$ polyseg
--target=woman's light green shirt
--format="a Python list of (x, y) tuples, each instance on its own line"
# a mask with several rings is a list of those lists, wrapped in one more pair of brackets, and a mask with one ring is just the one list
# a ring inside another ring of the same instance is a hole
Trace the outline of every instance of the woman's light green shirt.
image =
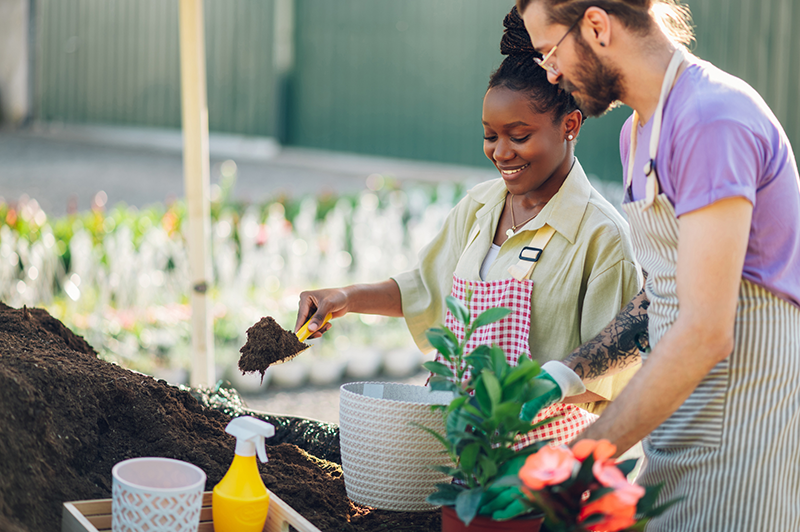
[[(529, 244), (536, 230), (548, 223), (555, 231), (532, 274), (534, 285), (532, 296), (530, 350), (533, 359), (541, 363), (551, 360), (560, 360), (601, 331), (638, 292), (642, 284), (641, 273), (634, 259), (627, 223), (617, 210), (591, 186), (578, 161), (559, 190), (536, 217), (503, 244), (484, 281), (491, 281), (510, 277), (508, 267), (517, 262), (520, 250)], [(446, 310), (445, 297), (451, 293), (453, 274), (467, 280), (481, 281), (479, 271), (494, 238), (507, 193), (504, 181), (499, 178), (475, 186), (452, 210), (440, 231), (430, 243), (421, 250), (417, 268), (393, 277), (401, 291), (404, 318), (415, 341), (424, 352), (432, 349), (424, 335), (429, 328), (443, 324)], [(612, 401), (638, 368), (632, 368), (615, 376), (592, 383), (586, 388)]]

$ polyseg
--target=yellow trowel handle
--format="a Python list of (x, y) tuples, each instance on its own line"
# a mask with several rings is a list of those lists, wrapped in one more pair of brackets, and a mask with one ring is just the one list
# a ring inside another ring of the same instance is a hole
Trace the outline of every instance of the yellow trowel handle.
[[(302, 342), (306, 341), (312, 333), (308, 328), (311, 319), (309, 319), (296, 333), (297, 338)], [(320, 325), (321, 329), (332, 317), (332, 313), (328, 313), (325, 317), (323, 321)]]

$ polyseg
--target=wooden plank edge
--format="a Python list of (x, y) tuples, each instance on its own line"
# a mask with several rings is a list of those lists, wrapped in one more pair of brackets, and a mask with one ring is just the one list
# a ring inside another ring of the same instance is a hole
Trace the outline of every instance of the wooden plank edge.
[(289, 524), (299, 532), (320, 532), (320, 530), (275, 494), (268, 490), (270, 497), (270, 511), (268, 511), (267, 519), (264, 530), (267, 532), (288, 532), (288, 527), (283, 524)]
[[(61, 532), (102, 532), (111, 529), (111, 499), (66, 502), (63, 504)], [(320, 532), (319, 529), (271, 491), (269, 489), (270, 505), (263, 532), (287, 532), (290, 525), (299, 532)], [(201, 519), (198, 532), (214, 532), (213, 523), (211, 516), (212, 491), (203, 492), (201, 515)]]
[(75, 503), (68, 502), (63, 504), (62, 517), (62, 524), (61, 531), (64, 532), (99, 532), (94, 526), (81, 512), (76, 506)]

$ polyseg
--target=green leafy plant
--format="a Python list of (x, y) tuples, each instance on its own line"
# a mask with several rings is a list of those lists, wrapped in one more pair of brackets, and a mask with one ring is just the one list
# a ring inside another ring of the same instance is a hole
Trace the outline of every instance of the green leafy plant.
[(553, 447), (546, 442), (537, 442), (520, 449), (513, 447), (519, 436), (553, 420), (547, 419), (532, 425), (542, 403), (540, 397), (551, 392), (554, 385), (551, 381), (535, 378), (540, 372), (539, 364), (521, 356), (517, 366), (510, 366), (502, 349), (496, 346), (480, 345), (470, 353), (465, 353), (465, 347), (475, 330), (508, 316), (510, 309), (493, 307), (472, 320), (468, 309), (454, 297), (447, 297), (447, 305), (454, 318), (464, 325), (465, 332), (463, 342), (447, 327), (429, 329), (427, 338), (448, 364), (434, 361), (423, 364), (433, 375), (430, 381), (431, 389), (452, 392), (454, 397), (448, 405), (433, 405), (445, 415), (445, 435), (421, 426), (437, 439), (453, 462), (452, 466), (435, 466), (438, 470), (453, 477), (455, 482), (438, 484), (436, 491), (427, 498), (428, 503), (454, 507), (458, 518), (468, 525), (478, 515), (504, 520), (543, 513), (546, 529), (553, 532), (570, 532), (642, 530), (648, 520), (661, 514), (678, 500), (655, 506), (662, 486), (642, 487), (631, 483), (627, 478), (637, 460), (617, 462), (611, 458), (617, 449), (607, 441), (581, 440), (572, 449), (565, 446)]
[[(434, 361), (423, 364), (433, 375), (429, 383), (432, 389), (452, 392), (455, 398), (447, 405), (436, 405), (431, 408), (443, 410), (446, 427), (444, 436), (425, 427), (421, 427), (438, 439), (453, 462), (453, 466), (437, 466), (437, 470), (454, 477), (455, 483), (437, 484), (437, 490), (426, 499), (432, 504), (454, 506), (458, 517), (468, 525), (485, 504), (493, 485), (498, 479), (518, 471), (527, 456), (537, 451), (543, 444), (536, 444), (517, 450), (512, 447), (519, 435), (524, 434), (549, 420), (533, 425), (532, 421), (539, 411), (539, 397), (550, 392), (554, 386), (551, 382), (535, 378), (540, 372), (539, 364), (526, 357), (521, 357), (517, 366), (508, 365), (504, 351), (496, 346), (481, 345), (466, 355), (465, 347), (473, 333), (480, 328), (503, 318), (511, 312), (508, 308), (490, 308), (472, 320), (468, 309), (454, 297), (448, 297), (446, 303), (451, 313), (465, 328), (464, 340), (460, 342), (454, 333), (446, 327), (429, 329), (427, 336), (431, 344), (450, 365)], [(468, 380), (462, 385), (467, 368), (471, 371)], [(535, 510), (526, 508), (526, 512)]]

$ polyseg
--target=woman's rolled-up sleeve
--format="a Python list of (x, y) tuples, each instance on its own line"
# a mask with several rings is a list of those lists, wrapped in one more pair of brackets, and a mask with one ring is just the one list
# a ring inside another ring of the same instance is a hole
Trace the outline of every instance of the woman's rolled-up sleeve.
[(433, 349), (426, 339), (426, 332), (429, 328), (443, 324), (445, 312), (444, 305), (445, 297), (451, 293), (453, 273), (460, 257), (467, 230), (471, 227), (465, 198), (448, 215), (441, 230), (419, 253), (419, 262), (414, 269), (392, 277), (400, 289), (404, 319), (417, 346), (425, 353)]

